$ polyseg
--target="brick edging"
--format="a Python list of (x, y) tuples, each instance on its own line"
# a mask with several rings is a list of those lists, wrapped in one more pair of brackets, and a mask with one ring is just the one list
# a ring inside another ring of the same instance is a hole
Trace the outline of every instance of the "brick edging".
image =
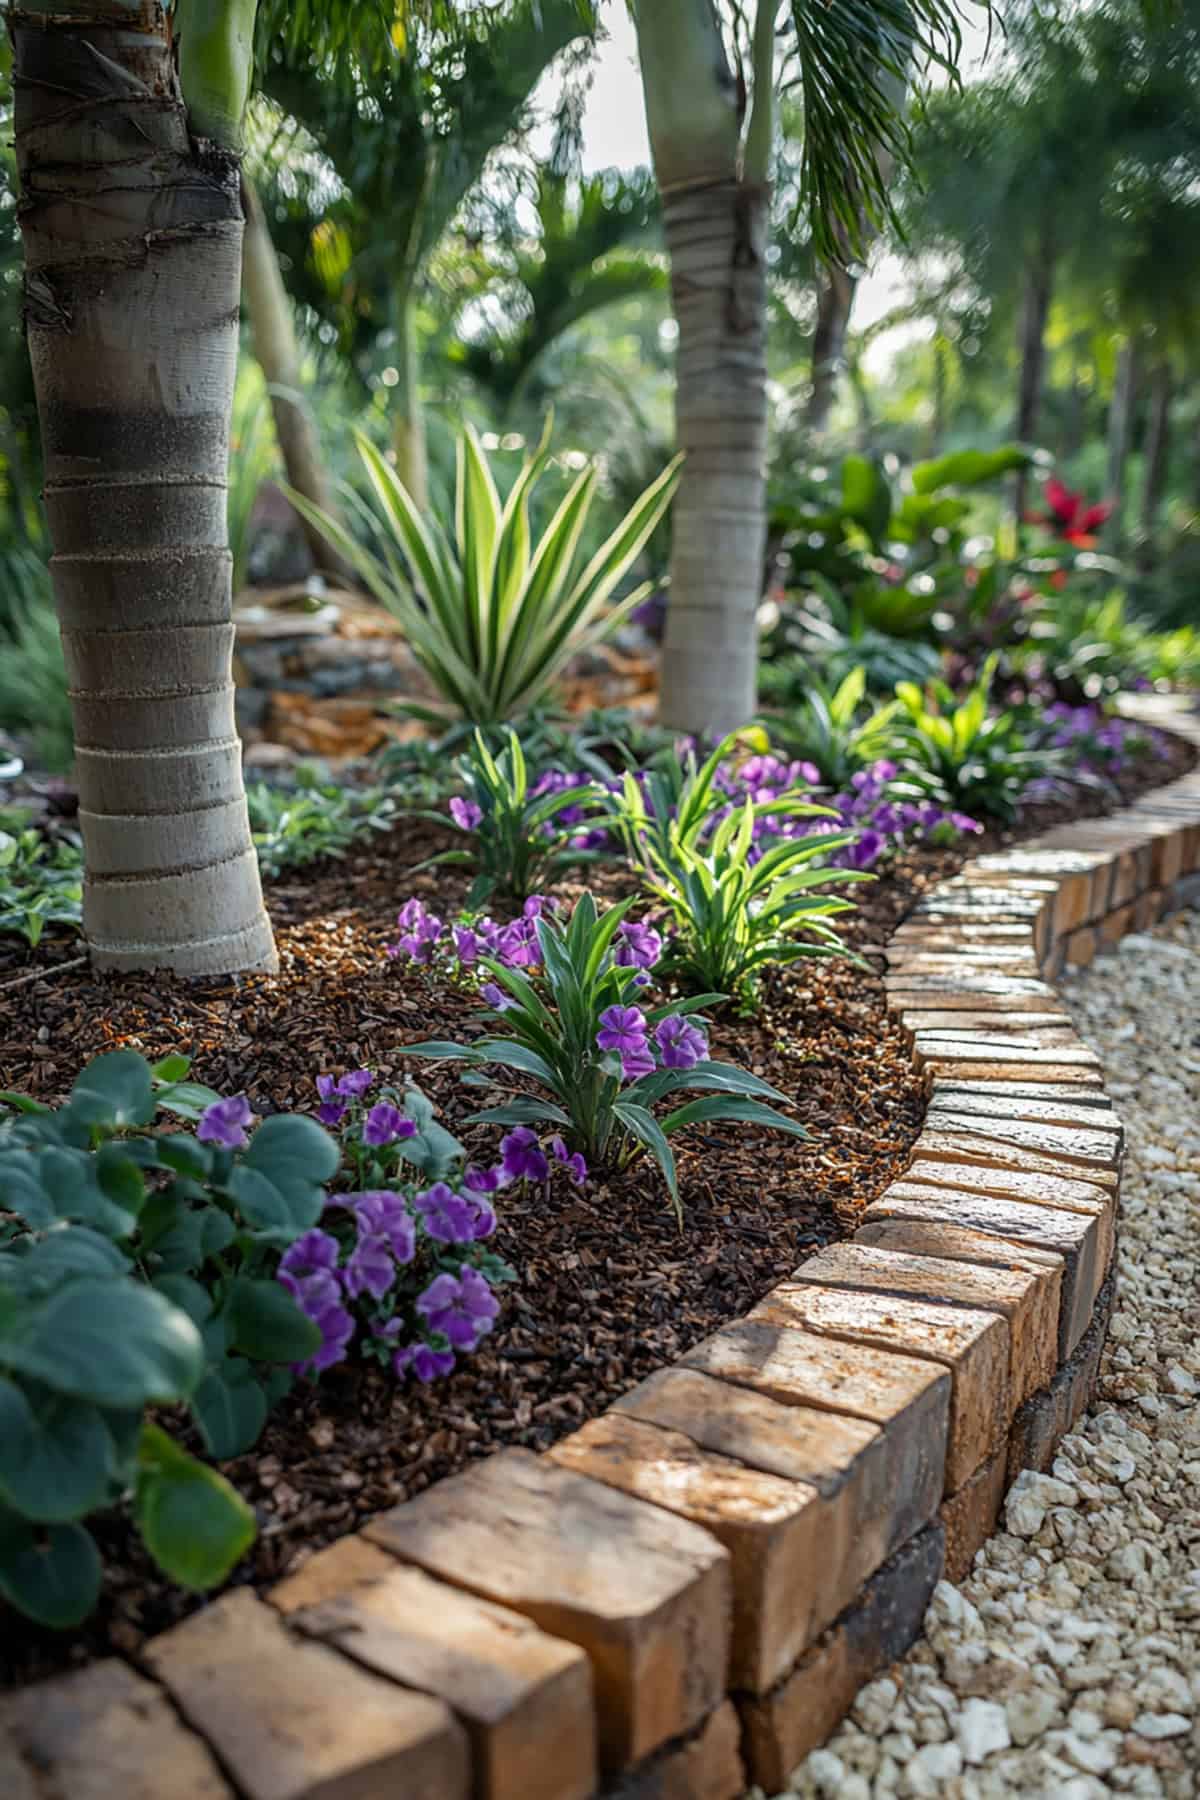
[[(322, 1551), (262, 1600), (246, 1587), (229, 1592), (145, 1646), (140, 1674), (114, 1658), (18, 1692), (0, 1705), (0, 1793), (159, 1799), (168, 1767), (172, 1800), (354, 1800), (403, 1794), (406, 1800), (736, 1800), (750, 1781), (772, 1792), (841, 1719), (861, 1685), (912, 1643), (938, 1578), (960, 1579), (996, 1524), (1006, 1487), (1021, 1467), (1045, 1468), (1092, 1395), (1114, 1293), (1113, 1253), (1123, 1135), (1092, 1052), (1081, 1042), (1052, 984), (1059, 971), (1200, 896), (1200, 769), (1105, 819), (1066, 826), (1009, 852), (980, 856), (922, 900), (889, 943), (886, 991), (928, 1082), (929, 1109), (908, 1170), (869, 1207), (854, 1238), (819, 1251), (745, 1317), (726, 1326), (543, 1455), (498, 1451)], [(1200, 715), (1160, 700), (1129, 705), (1200, 745)]]

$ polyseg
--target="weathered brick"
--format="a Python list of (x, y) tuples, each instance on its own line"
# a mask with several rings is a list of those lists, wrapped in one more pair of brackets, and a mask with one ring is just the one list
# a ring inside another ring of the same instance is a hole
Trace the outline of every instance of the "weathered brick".
[(580, 1645), (593, 1664), (602, 1768), (613, 1773), (690, 1730), (715, 1708), (724, 1694), (732, 1619), (729, 1553), (701, 1527), (522, 1451), (501, 1451), (372, 1521), (365, 1529), (369, 1539), (431, 1574), (524, 1614), (552, 1635)]
[(849, 1709), (861, 1686), (903, 1654), (919, 1634), (923, 1617), (943, 1567), (944, 1535), (940, 1524), (928, 1528), (900, 1550), (869, 1583), (858, 1600), (769, 1695), (758, 1698), (737, 1696), (744, 1732), (744, 1747), (749, 1777), (770, 1795), (785, 1787), (793, 1771), (809, 1752), (822, 1744)]
[(1133, 901), (1111, 911), (1099, 922), (1098, 929), (1099, 942), (1098, 949), (1112, 946), (1134, 929), (1136, 905)]
[(443, 1703), (370, 1675), (336, 1652), (294, 1636), (271, 1607), (243, 1588), (225, 1594), (176, 1627), (150, 1641), (143, 1653), (148, 1666), (170, 1691), (180, 1712), (207, 1739), (247, 1800), (360, 1800), (368, 1794), (392, 1792), (448, 1800), (467, 1800), (472, 1788), (466, 1735)]
[(1166, 901), (1165, 889), (1154, 888), (1139, 896), (1134, 906), (1133, 929), (1141, 933), (1159, 921), (1163, 914)]
[(1058, 1357), (1061, 1362), (1071, 1354), (1090, 1322), (1092, 1309), (1107, 1266), (1104, 1256), (1107, 1245), (1104, 1207), (1098, 1201), (1088, 1213), (944, 1188), (910, 1192), (911, 1184), (900, 1183), (889, 1189), (867, 1209), (856, 1237), (860, 1241), (887, 1246), (889, 1222), (898, 1220), (930, 1232), (919, 1243), (932, 1254), (954, 1254), (953, 1242), (945, 1232), (965, 1228), (973, 1234), (1056, 1253), (1063, 1263), (1059, 1320)]
[(914, 1147), (915, 1159), (925, 1163), (948, 1162), (958, 1165), (972, 1164), (998, 1171), (1009, 1171), (1069, 1180), (1077, 1178), (1115, 1193), (1119, 1179), (1118, 1168), (1088, 1164), (1039, 1153), (1011, 1142), (1006, 1142), (973, 1129), (952, 1131), (927, 1125), (922, 1131)]
[(205, 1743), (179, 1720), (165, 1693), (120, 1661), (107, 1658), (68, 1675), (40, 1682), (0, 1699), (0, 1792), (6, 1800), (234, 1800)]
[(1060, 1030), (1072, 1027), (1071, 1016), (1064, 1010), (1012, 1015), (997, 1012), (918, 1009), (901, 1014), (901, 1021), (905, 1029), (914, 1034), (956, 1037), (968, 1032), (979, 1031), (1001, 1036), (1005, 1041), (1024, 1036), (1027, 1032), (1045, 1028)]
[(1106, 1132), (1123, 1142), (1123, 1124), (1111, 1107), (1100, 1108), (1080, 1101), (1078, 1090), (1067, 1088), (1058, 1093), (1032, 1084), (1017, 1092), (998, 1092), (996, 1084), (968, 1083), (940, 1080), (933, 1083), (929, 1103), (929, 1113), (948, 1113), (995, 1119), (1007, 1122), (1016, 1120)]
[(1080, 968), (1088, 966), (1095, 957), (1099, 943), (1098, 934), (1094, 927), (1088, 926), (1071, 932), (1065, 939), (1063, 950), (1065, 967)]
[(936, 1033), (918, 1032), (914, 1036), (913, 1059), (918, 1070), (928, 1070), (935, 1076), (953, 1075), (957, 1069), (985, 1064), (999, 1073), (1014, 1065), (1035, 1070), (1050, 1063), (1057, 1069), (1069, 1067), (1074, 1071), (1086, 1070), (1095, 1072), (1098, 1085), (1100, 1064), (1094, 1052), (1082, 1045), (1073, 1030), (1044, 1031), (1025, 1035), (940, 1030)]
[(1120, 1144), (1112, 1132), (1093, 1126), (1063, 1126), (1039, 1120), (989, 1116), (980, 1113), (954, 1110), (935, 1098), (927, 1116), (929, 1128), (935, 1132), (969, 1136), (979, 1141), (982, 1148), (995, 1144), (1019, 1149), (1084, 1169), (1116, 1170), (1120, 1159)]
[(945, 1499), (940, 1510), (940, 1517), (945, 1533), (945, 1579), (956, 1584), (965, 1580), (971, 1569), (977, 1552), (995, 1531), (1007, 1486), (1007, 1449), (1002, 1447), (970, 1477), (959, 1490)]
[(905, 974), (885, 975), (884, 982), (889, 1010), (902, 1012), (920, 1007), (979, 1010), (995, 1009), (1006, 1013), (1039, 1011), (1058, 1000), (1055, 988), (1041, 979), (1007, 978), (997, 974), (960, 972), (956, 974), (920, 977)]
[[(1072, 1085), (1047, 1082), (1014, 1082), (972, 1083), (955, 1077), (943, 1077), (932, 1084), (930, 1091), (949, 1100), (956, 1095), (972, 1098), (986, 1097), (996, 1102), (1006, 1099), (1043, 1101), (1075, 1109), (1086, 1108), (1093, 1126), (1102, 1122), (1095, 1117), (1098, 1111), (1112, 1116), (1112, 1099), (1103, 1089), (1080, 1089)], [(963, 1104), (957, 1110), (976, 1111), (976, 1106)], [(1024, 1116), (1020, 1108), (1015, 1106), (1009, 1116)], [(1070, 1118), (1059, 1122), (1075, 1122)]]
[(1043, 1079), (1089, 1087), (1098, 1087), (1103, 1083), (1099, 1062), (1087, 1060), (1086, 1055), (1076, 1062), (1069, 1059), (1073, 1053), (1060, 1053), (1053, 1049), (1015, 1053), (1011, 1056), (998, 1055), (994, 1047), (973, 1055), (960, 1056), (953, 1050), (940, 1046), (935, 1053), (925, 1052), (922, 1059), (924, 1068), (932, 1077), (953, 1076), (972, 1081), (1009, 1080), (1035, 1081)]
[(1015, 1413), (1009, 1438), (1006, 1480), (1010, 1485), (1023, 1467), (1045, 1472), (1051, 1468), (1060, 1442), (1091, 1402), (1097, 1381), (1102, 1353), (1115, 1298), (1115, 1274), (1110, 1274), (1098, 1296), (1091, 1325), (1071, 1359), (1058, 1370), (1048, 1387), (1031, 1396)]
[(903, 1541), (931, 1519), (941, 1495), (942, 1467), (928, 1464), (920, 1490), (904, 1492), (897, 1486), (906, 1447), (864, 1420), (781, 1403), (759, 1392), (723, 1383), (690, 1368), (663, 1369), (618, 1402), (619, 1413), (592, 1423), (551, 1453), (564, 1451), (570, 1466), (672, 1508), (706, 1525), (729, 1548), (734, 1564), (734, 1683), (758, 1692), (771, 1685), (856, 1593), (862, 1582)]
[(795, 1281), (778, 1285), (749, 1315), (751, 1320), (799, 1328), (937, 1363), (949, 1370), (952, 1381), (944, 1486), (950, 1492), (1005, 1439), (1012, 1410), (1009, 1370), (1009, 1330), (1004, 1318), (987, 1311), (936, 1305), (886, 1294), (817, 1287)]
[(724, 1701), (697, 1732), (662, 1751), (626, 1775), (615, 1789), (606, 1789), (606, 1800), (739, 1800), (747, 1783), (740, 1753), (740, 1722), (732, 1700)]
[(940, 947), (955, 949), (962, 945), (977, 945), (983, 942), (1028, 944), (1029, 928), (1027, 921), (984, 923), (976, 921), (932, 921), (918, 917), (911, 917), (897, 927), (888, 940), (889, 947), (908, 946)]
[(277, 1587), (269, 1598), (305, 1635), (338, 1649), (376, 1673), (445, 1701), (459, 1717), (471, 1742), (477, 1800), (590, 1800), (597, 1782), (596, 1732), (591, 1664), (578, 1646), (545, 1634), (527, 1618), (441, 1582), (353, 1536), (319, 1553), (293, 1578)]
[(1111, 1259), (1116, 1212), (1115, 1191), (1093, 1181), (1089, 1172), (1087, 1179), (1035, 1170), (997, 1169), (984, 1163), (958, 1162), (924, 1158), (919, 1154), (899, 1184), (893, 1184), (894, 1192), (923, 1194), (943, 1187), (1080, 1212), (1096, 1218), (1101, 1230), (1101, 1258), (1106, 1270)]
[(794, 1272), (793, 1280), (915, 1298), (925, 1302), (997, 1312), (1008, 1322), (1010, 1335), (1010, 1373), (1014, 1405), (1046, 1382), (1057, 1365), (1057, 1328), (1060, 1280), (1059, 1271), (1036, 1271), (1018, 1266), (1015, 1253), (1009, 1267), (981, 1266), (937, 1257), (874, 1249), (855, 1243), (841, 1243), (825, 1247)]

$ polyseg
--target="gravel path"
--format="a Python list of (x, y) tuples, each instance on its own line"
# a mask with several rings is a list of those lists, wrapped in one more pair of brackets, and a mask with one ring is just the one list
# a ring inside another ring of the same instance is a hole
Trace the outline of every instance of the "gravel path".
[(1110, 1092), (1127, 1125), (1130, 1143), (1123, 1180), (1118, 1299), (1095, 1406), (1062, 1445), (1051, 1475), (1023, 1474), (1008, 1495), (1003, 1523), (961, 1588), (940, 1584), (927, 1616), (925, 1636), (902, 1663), (863, 1690), (849, 1719), (794, 1775), (789, 1795), (864, 1800), (883, 1795), (936, 1796), (940, 1800), (1084, 1800), (1122, 1793), (1185, 1800), (1200, 1794), (1200, 1184), (1200, 913), (1190, 911), (1139, 937), (1064, 983), (1063, 993), (1086, 1039), (1104, 1056)]

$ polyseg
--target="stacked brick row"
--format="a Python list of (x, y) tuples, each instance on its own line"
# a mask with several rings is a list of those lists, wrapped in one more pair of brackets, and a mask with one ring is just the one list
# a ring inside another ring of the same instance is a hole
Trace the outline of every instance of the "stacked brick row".
[[(235, 1589), (148, 1644), (138, 1671), (114, 1659), (13, 1695), (0, 1713), (0, 1794), (15, 1800), (547, 1800), (735, 1800), (752, 1781), (773, 1792), (846, 1712), (860, 1686), (910, 1645), (939, 1577), (960, 1578), (995, 1525), (1006, 1488), (1021, 1467), (1044, 1469), (1092, 1393), (1110, 1309), (1122, 1136), (1094, 1054), (1077, 1038), (1051, 977), (1191, 897), (1200, 880), (1200, 771), (1104, 821), (1068, 827), (1011, 853), (981, 857), (925, 898), (889, 944), (887, 990), (928, 1083), (929, 1111), (908, 1172), (868, 1208), (856, 1237), (816, 1254), (758, 1305), (540, 1457), (516, 1449), (491, 1456), (318, 1554), (265, 1598)], [(1200, 720), (1170, 721), (1200, 743)]]

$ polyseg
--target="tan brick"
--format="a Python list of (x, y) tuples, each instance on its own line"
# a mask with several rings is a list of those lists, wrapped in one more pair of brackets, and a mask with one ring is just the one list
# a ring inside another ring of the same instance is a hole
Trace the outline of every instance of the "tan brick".
[(199, 1800), (234, 1800), (231, 1792), (204, 1742), (179, 1721), (167, 1696), (117, 1659), (104, 1659), (78, 1671), (24, 1688), (0, 1700), (0, 1792), (6, 1800)]
[(936, 1054), (926, 1054), (923, 1059), (924, 1068), (932, 1077), (957, 1076), (971, 1081), (1010, 1080), (1036, 1081), (1043, 1079), (1095, 1088), (1103, 1085), (1099, 1062), (1084, 1060), (1074, 1062), (1052, 1050), (1028, 1052), (1010, 1057), (998, 1056), (993, 1048), (976, 1057), (956, 1055), (940, 1048)]
[(1014, 1414), (1008, 1445), (1007, 1481), (1010, 1485), (1023, 1467), (1046, 1472), (1051, 1468), (1059, 1443), (1092, 1401), (1115, 1294), (1115, 1275), (1110, 1273), (1097, 1299), (1090, 1327), (1069, 1361), (1059, 1369), (1048, 1387), (1031, 1396)]
[(243, 1588), (225, 1594), (181, 1624), (150, 1641), (143, 1653), (148, 1666), (170, 1691), (180, 1712), (207, 1739), (247, 1800), (360, 1800), (371, 1794), (393, 1792), (429, 1800), (467, 1800), (472, 1788), (466, 1735), (443, 1703), (372, 1676), (335, 1652), (292, 1635), (272, 1608)]
[(446, 1702), (461, 1719), (471, 1743), (477, 1800), (589, 1800), (597, 1783), (596, 1733), (591, 1666), (578, 1646), (546, 1634), (525, 1617), (439, 1581), (353, 1536), (318, 1554), (295, 1578), (276, 1587), (270, 1599), (307, 1636), (335, 1647), (372, 1671)]
[(1009, 1016), (1000, 1012), (916, 1009), (901, 1015), (905, 1030), (918, 1034), (954, 1037), (964, 1033), (980, 1031), (1009, 1040), (1042, 1028), (1054, 1030), (1073, 1029), (1070, 1014), (1063, 1010)]
[(1003, 1065), (1039, 1066), (1048, 1063), (1056, 1066), (1099, 1071), (1099, 1060), (1094, 1052), (1082, 1045), (1074, 1030), (1058, 1028), (1023, 1035), (994, 1032), (941, 1030), (915, 1033), (912, 1059), (919, 1070), (929, 1069), (941, 1076), (954, 1073), (956, 1067), (984, 1063), (997, 1068)]
[(822, 1744), (849, 1709), (861, 1686), (903, 1654), (918, 1636), (928, 1603), (942, 1572), (944, 1535), (939, 1523), (912, 1539), (869, 1583), (858, 1600), (769, 1695), (758, 1698), (737, 1696), (744, 1730), (744, 1748), (749, 1778), (771, 1795), (782, 1789), (805, 1755)]
[(730, 1641), (731, 1585), (728, 1552), (702, 1528), (523, 1451), (509, 1450), (494, 1455), (369, 1523), (365, 1533), (374, 1542), (437, 1577), (522, 1613), (551, 1634), (579, 1645), (593, 1662), (602, 1769), (613, 1773), (690, 1730), (715, 1708), (724, 1693)]
[(949, 1370), (952, 1380), (944, 1486), (950, 1492), (1004, 1440), (1012, 1410), (1009, 1370), (1010, 1354), (1008, 1322), (993, 1312), (939, 1305), (887, 1294), (820, 1287), (794, 1281), (778, 1285), (749, 1315), (750, 1320), (795, 1327), (937, 1363)]
[[(964, 1229), (976, 1240), (979, 1236), (1052, 1252), (1060, 1257), (1062, 1279), (1058, 1339), (1058, 1360), (1066, 1360), (1086, 1330), (1107, 1264), (1101, 1260), (1106, 1244), (1103, 1207), (1099, 1204), (1089, 1213), (1036, 1205), (945, 1188), (910, 1194), (889, 1189), (867, 1209), (855, 1240), (890, 1248), (890, 1224), (901, 1221), (921, 1234), (911, 1245), (932, 1254), (954, 1255), (957, 1239), (946, 1234)], [(964, 1254), (971, 1254), (965, 1239), (961, 1240)]]
[(1037, 979), (1040, 971), (1031, 941), (1027, 948), (1002, 948), (983, 945), (974, 950), (966, 948), (945, 952), (921, 951), (905, 948), (887, 951), (889, 979), (904, 979), (913, 983), (927, 977), (958, 980), (978, 970), (979, 975), (990, 978), (999, 975)]
[(1119, 1177), (1117, 1168), (1070, 1161), (1061, 1157), (1039, 1154), (1023, 1146), (988, 1136), (972, 1129), (950, 1131), (927, 1125), (922, 1131), (914, 1147), (914, 1158), (923, 1162), (945, 1161), (963, 1165), (975, 1164), (994, 1169), (1046, 1175), (1056, 1179), (1078, 1178), (1116, 1193)]
[(1098, 925), (1099, 947), (1110, 947), (1134, 929), (1136, 904), (1132, 902), (1107, 913)]
[(1133, 929), (1138, 932), (1144, 931), (1161, 919), (1163, 915), (1165, 902), (1165, 891), (1160, 888), (1155, 888), (1141, 895), (1135, 903), (1133, 925)]
[[(1099, 1125), (1105, 1117), (1111, 1122), (1115, 1117), (1111, 1099), (1103, 1089), (1080, 1089), (1073, 1085), (1048, 1082), (1014, 1082), (972, 1083), (953, 1076), (941, 1078), (931, 1084), (931, 1093), (948, 1099), (955, 1095), (962, 1095), (965, 1102), (957, 1108), (962, 1111), (979, 1110), (974, 1104), (965, 1104), (966, 1099), (988, 1098), (997, 1102), (1004, 1099), (1043, 1101), (1076, 1109), (1086, 1108), (1092, 1125)], [(1014, 1107), (1008, 1116), (1018, 1117), (1025, 1116), (1020, 1107)], [(1069, 1117), (1059, 1122), (1074, 1123), (1074, 1117)]]
[(935, 1099), (927, 1115), (929, 1128), (935, 1132), (969, 1136), (979, 1141), (982, 1153), (993, 1144), (1008, 1148), (1012, 1147), (1067, 1164), (1078, 1166), (1081, 1172), (1093, 1168), (1112, 1171), (1119, 1167), (1120, 1143), (1111, 1131), (1087, 1125), (1059, 1125), (1043, 1121), (984, 1115), (980, 1113), (954, 1110)]
[(1123, 1142), (1123, 1124), (1111, 1107), (1100, 1108), (1080, 1101), (1079, 1091), (1067, 1088), (1056, 1096), (1051, 1089), (1045, 1093), (1034, 1083), (1021, 1092), (997, 1092), (995, 1084), (969, 1083), (941, 1080), (933, 1083), (929, 1103), (929, 1113), (948, 1113), (1008, 1122), (1017, 1120), (1107, 1133)]
[(888, 940), (889, 947), (906, 946), (954, 949), (964, 945), (976, 945), (986, 942), (1029, 945), (1029, 927), (1027, 921), (1018, 921), (984, 924), (973, 921), (931, 921), (916, 917), (907, 920), (895, 929)]
[(932, 1517), (940, 1497), (943, 1464), (927, 1462), (918, 1491), (902, 1491), (898, 1479), (914, 1462), (901, 1439), (859, 1419), (781, 1403), (753, 1390), (719, 1382), (693, 1369), (663, 1369), (618, 1402), (620, 1415), (592, 1423), (551, 1453), (571, 1459), (569, 1465), (706, 1524), (729, 1549), (733, 1560), (734, 1596), (733, 1683), (758, 1692), (771, 1685), (845, 1605), (892, 1550)]
[(1076, 930), (1067, 936), (1064, 943), (1064, 962), (1067, 967), (1087, 967), (1096, 955), (1099, 941), (1098, 934), (1094, 928), (1089, 926)]
[(614, 1411), (590, 1422), (548, 1452), (562, 1466), (678, 1513), (711, 1530), (730, 1552), (733, 1577), (733, 1631), (730, 1680), (756, 1693), (771, 1685), (841, 1607), (840, 1598), (829, 1604), (831, 1544), (842, 1558), (850, 1545), (837, 1496), (825, 1497), (814, 1483), (782, 1479), (698, 1447), (689, 1437)]
[(1007, 1485), (1007, 1448), (999, 1451), (976, 1471), (957, 1492), (945, 1498), (939, 1514), (945, 1531), (945, 1580), (956, 1584), (964, 1581), (970, 1572), (977, 1552), (993, 1534), (997, 1526)]
[(981, 1163), (924, 1160), (919, 1155), (900, 1182), (888, 1191), (919, 1197), (939, 1187), (1071, 1210), (1096, 1218), (1100, 1232), (1101, 1260), (1106, 1270), (1113, 1251), (1116, 1209), (1114, 1193), (1091, 1180), (1041, 1172), (993, 1168)]
[(638, 1768), (630, 1771), (615, 1789), (606, 1789), (606, 1800), (739, 1800), (746, 1787), (746, 1774), (740, 1757), (740, 1723), (733, 1701), (726, 1700), (695, 1734), (652, 1757)]
[(1031, 1257), (1012, 1249), (1005, 1264), (980, 1265), (933, 1256), (873, 1248), (856, 1243), (840, 1243), (824, 1248), (794, 1272), (793, 1280), (908, 1296), (928, 1302), (998, 1312), (1007, 1320), (1010, 1332), (1010, 1374), (1014, 1406), (1046, 1382), (1056, 1367), (1061, 1276), (1061, 1264), (1051, 1269), (1030, 1267)]
[(944, 1009), (997, 1010), (1007, 1013), (1039, 1011), (1058, 1000), (1056, 990), (1048, 982), (1023, 978), (1008, 979), (998, 975), (965, 973), (960, 970), (956, 975), (918, 977), (907, 975), (886, 975), (884, 981), (889, 1010), (902, 1012), (920, 1007), (936, 1007)]
[(901, 1492), (913, 1496), (922, 1495), (931, 1481), (938, 1493), (943, 1477), (948, 1429), (951, 1384), (948, 1372), (934, 1363), (752, 1317), (736, 1321), (702, 1342), (685, 1355), (681, 1365), (753, 1390), (784, 1404), (844, 1414), (876, 1424), (892, 1437), (898, 1454), (897, 1479)]

